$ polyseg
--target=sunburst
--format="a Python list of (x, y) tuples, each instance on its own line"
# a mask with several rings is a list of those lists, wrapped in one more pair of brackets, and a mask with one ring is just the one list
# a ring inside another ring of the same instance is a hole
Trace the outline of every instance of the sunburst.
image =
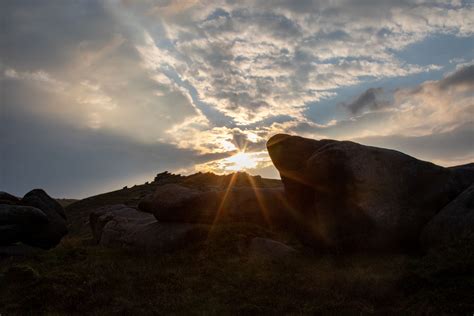
[(258, 163), (257, 159), (255, 159), (255, 156), (244, 152), (240, 152), (238, 153), (225, 159), (225, 170), (228, 171), (241, 171), (256, 168)]

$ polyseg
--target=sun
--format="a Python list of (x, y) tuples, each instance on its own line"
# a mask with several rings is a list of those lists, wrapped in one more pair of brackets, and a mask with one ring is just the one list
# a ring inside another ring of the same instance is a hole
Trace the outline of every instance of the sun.
[(200, 164), (196, 165), (195, 168), (196, 171), (205, 172), (212, 172), (217, 174), (221, 174), (232, 173), (242, 171), (250, 172), (255, 171), (260, 168), (264, 168), (272, 164), (266, 152), (246, 152), (242, 150), (229, 157), (214, 160)]
[(241, 171), (247, 169), (252, 169), (257, 167), (257, 161), (254, 156), (244, 152), (239, 152), (237, 154), (225, 159), (225, 169), (228, 171)]

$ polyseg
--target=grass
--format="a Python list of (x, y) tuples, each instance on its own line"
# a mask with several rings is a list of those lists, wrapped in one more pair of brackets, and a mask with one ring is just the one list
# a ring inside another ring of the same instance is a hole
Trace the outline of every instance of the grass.
[[(87, 222), (90, 211), (103, 205), (124, 204), (135, 206), (142, 197), (156, 190), (157, 183), (150, 183), (102, 194), (70, 204), (65, 208), (70, 226), (70, 233), (56, 249), (20, 257), (0, 257), (0, 315), (108, 315), (113, 314), (136, 315), (171, 314), (225, 315), (230, 314), (280, 314), (303, 315), (309, 314), (350, 315), (380, 314), (393, 315), (472, 315), (474, 311), (474, 249), (466, 249), (460, 246), (423, 256), (392, 254), (325, 255), (316, 253), (304, 247), (290, 235), (272, 231), (250, 224), (219, 224), (211, 232), (206, 242), (192, 245), (185, 249), (165, 254), (143, 254), (104, 248), (90, 244), (91, 232)], [(280, 240), (298, 249), (301, 255), (287, 260), (268, 260), (249, 258), (245, 250), (250, 240), (258, 236)], [(198, 174), (192, 177), (179, 177), (170, 179), (193, 186), (204, 182), (214, 184), (224, 183), (229, 179), (205, 174)], [(263, 186), (278, 186), (281, 182), (259, 179)]]
[(300, 248), (304, 255), (287, 260), (273, 261), (249, 258), (239, 250), (240, 243), (256, 235), (275, 237), (272, 232), (264, 231), (253, 225), (224, 225), (215, 229), (205, 244), (191, 246), (178, 252), (159, 255), (146, 255), (88, 245), (81, 238), (68, 238), (57, 248), (34, 256), (2, 258), (0, 268), (0, 313), (4, 315), (27, 314), (33, 315), (46, 314), (84, 314), (93, 315), (116, 314), (349, 314), (470, 314), (474, 309), (474, 278), (472, 272), (474, 260), (472, 252), (446, 252), (441, 256), (412, 257), (396, 254), (380, 256), (365, 254), (348, 256), (320, 255), (305, 252), (305, 248)]

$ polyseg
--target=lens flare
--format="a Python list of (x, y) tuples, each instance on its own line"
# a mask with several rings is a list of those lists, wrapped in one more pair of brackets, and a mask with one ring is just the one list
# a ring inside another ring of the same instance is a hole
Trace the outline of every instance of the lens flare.
[(243, 170), (256, 168), (257, 166), (258, 161), (256, 160), (254, 156), (244, 152), (239, 152), (237, 154), (225, 159), (225, 167), (226, 171), (241, 171)]

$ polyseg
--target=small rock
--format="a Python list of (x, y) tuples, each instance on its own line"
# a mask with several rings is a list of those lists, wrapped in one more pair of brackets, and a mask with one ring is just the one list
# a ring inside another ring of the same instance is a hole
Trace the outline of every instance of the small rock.
[(293, 248), (285, 244), (271, 239), (256, 237), (251, 240), (249, 248), (249, 257), (254, 258), (261, 258), (278, 259), (285, 258), (296, 255), (297, 251)]
[(28, 266), (22, 265), (20, 266), (13, 266), (8, 269), (5, 273), (2, 279), (5, 283), (16, 284), (29, 284), (34, 283), (39, 280), (40, 276), (37, 271)]

